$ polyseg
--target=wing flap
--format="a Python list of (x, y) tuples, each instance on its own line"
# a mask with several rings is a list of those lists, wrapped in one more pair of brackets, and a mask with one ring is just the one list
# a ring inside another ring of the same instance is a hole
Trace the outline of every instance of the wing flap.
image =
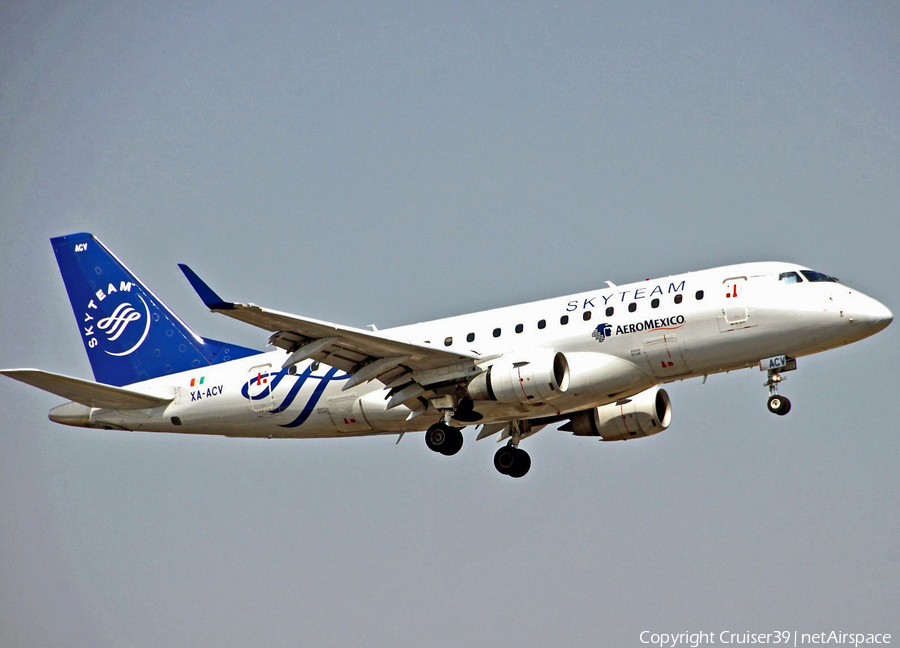
[(3, 375), (89, 407), (119, 409), (145, 409), (163, 406), (171, 402), (173, 398), (163, 398), (130, 390), (36, 369), (8, 369), (0, 371)]

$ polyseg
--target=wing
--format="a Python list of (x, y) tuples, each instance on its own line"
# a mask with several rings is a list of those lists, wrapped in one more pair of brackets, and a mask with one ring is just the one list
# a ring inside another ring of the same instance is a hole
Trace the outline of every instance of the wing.
[(70, 400), (90, 407), (120, 409), (144, 409), (167, 405), (173, 398), (162, 398), (126, 389), (35, 369), (10, 369), (0, 370), (1, 374)]
[(310, 358), (345, 371), (353, 376), (343, 388), (349, 389), (361, 383), (376, 379), (391, 388), (389, 408), (415, 399), (426, 391), (467, 381), (481, 371), (475, 364), (486, 359), (476, 355), (459, 353), (388, 337), (378, 333), (298, 316), (248, 304), (228, 302), (219, 297), (202, 279), (185, 264), (178, 265), (205, 304), (211, 310), (272, 332), (269, 343), (290, 352), (284, 367)]

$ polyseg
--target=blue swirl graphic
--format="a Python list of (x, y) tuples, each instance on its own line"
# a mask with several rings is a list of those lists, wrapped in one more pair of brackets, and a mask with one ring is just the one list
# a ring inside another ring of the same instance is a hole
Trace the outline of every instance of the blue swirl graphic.
[(335, 378), (335, 374), (339, 371), (335, 368), (331, 368), (323, 377), (313, 376), (309, 376), (320, 380), (319, 384), (315, 389), (300, 414), (292, 421), (286, 424), (280, 424), (281, 427), (292, 428), (300, 426), (308, 419), (322, 395), (331, 380), (340, 380), (347, 379), (351, 376), (347, 373), (346, 377)]
[[(309, 418), (330, 382), (350, 379), (351, 374), (336, 375), (340, 371), (336, 368), (329, 368), (324, 375), (318, 376), (313, 374), (314, 363), (310, 363), (301, 373), (292, 376), (296, 379), (279, 405), (270, 411), (274, 414), (286, 411), (294, 402), (302, 388), (310, 378), (319, 381), (303, 408), (294, 420), (285, 424), (278, 424), (282, 427), (292, 428), (300, 426)], [(289, 373), (289, 368), (285, 368), (274, 374), (260, 374), (259, 378), (252, 378), (243, 384), (241, 391), (241, 395), (250, 401), (261, 400), (269, 396)], [(258, 394), (250, 395), (250, 386), (260, 378), (271, 378), (270, 388)]]

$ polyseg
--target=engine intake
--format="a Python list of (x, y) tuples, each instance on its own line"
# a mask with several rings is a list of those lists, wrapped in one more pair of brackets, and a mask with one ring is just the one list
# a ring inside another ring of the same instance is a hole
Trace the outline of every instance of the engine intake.
[(562, 394), (567, 390), (569, 381), (569, 368), (564, 353), (547, 349), (530, 351), (526, 354), (500, 358), (472, 380), (468, 386), (468, 394), (474, 400), (488, 400), (512, 404), (525, 404), (541, 402)]
[(577, 436), (599, 436), (605, 441), (625, 440), (649, 436), (664, 431), (669, 426), (672, 416), (671, 402), (666, 390), (656, 386), (628, 399), (625, 403), (610, 404), (577, 413), (562, 429), (570, 430)]

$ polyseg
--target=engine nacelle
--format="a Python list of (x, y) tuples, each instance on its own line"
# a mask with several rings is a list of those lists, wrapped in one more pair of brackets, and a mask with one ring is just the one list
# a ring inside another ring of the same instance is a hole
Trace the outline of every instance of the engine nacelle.
[(524, 404), (542, 402), (565, 393), (568, 387), (569, 379), (568, 361), (563, 353), (548, 349), (535, 349), (522, 354), (512, 354), (499, 358), (468, 384), (468, 396), (474, 400), (488, 400), (512, 404)]
[(574, 416), (568, 426), (564, 426), (578, 436), (599, 436), (605, 441), (625, 440), (653, 435), (663, 431), (669, 426), (672, 416), (671, 402), (666, 391), (656, 386), (630, 398), (626, 403), (620, 404), (614, 403), (581, 412)]

